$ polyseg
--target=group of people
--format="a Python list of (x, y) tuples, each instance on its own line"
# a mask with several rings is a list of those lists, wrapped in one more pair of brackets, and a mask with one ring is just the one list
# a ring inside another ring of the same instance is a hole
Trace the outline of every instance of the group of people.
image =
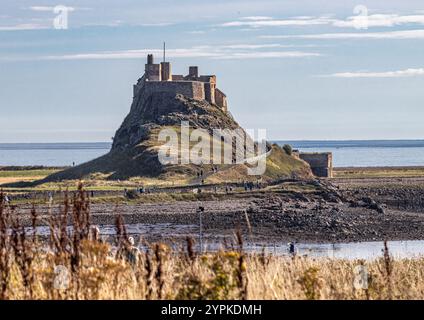
[(151, 193), (151, 189), (147, 188), (146, 188), (143, 186), (133, 190), (128, 190), (126, 187), (124, 190), (124, 197), (127, 198), (132, 198), (134, 195), (134, 193), (143, 194), (147, 193), (147, 194)]
[(233, 191), (233, 187), (231, 186), (225, 186), (225, 191), (227, 194)]
[(256, 183), (245, 181), (244, 182), (244, 190), (247, 191), (251, 191), (254, 189), (252, 188), (260, 189), (261, 187), (261, 185), (259, 181), (256, 182)]
[(199, 171), (197, 171), (196, 175), (197, 173), (197, 178), (203, 177), (204, 173), (202, 169)]
[[(195, 174), (197, 174), (197, 178), (199, 178), (204, 176), (204, 172), (203, 169), (201, 169)], [(217, 173), (218, 171), (218, 167), (216, 166), (212, 166), (211, 173)]]

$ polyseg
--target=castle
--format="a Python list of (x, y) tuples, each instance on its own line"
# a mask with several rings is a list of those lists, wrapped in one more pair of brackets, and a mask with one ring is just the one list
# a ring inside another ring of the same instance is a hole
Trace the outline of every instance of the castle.
[(164, 92), (176, 94), (181, 94), (190, 98), (198, 100), (205, 100), (214, 105), (215, 105), (225, 112), (227, 112), (227, 99), (225, 94), (216, 87), (216, 75), (199, 75), (197, 66), (189, 66), (189, 74), (185, 76), (181, 75), (173, 75), (171, 69), (171, 63), (164, 61), (160, 63), (154, 63), (154, 59), (152, 54), (148, 54), (145, 66), (145, 73), (134, 86), (134, 96), (135, 98), (142, 87), (148, 94), (158, 92)]

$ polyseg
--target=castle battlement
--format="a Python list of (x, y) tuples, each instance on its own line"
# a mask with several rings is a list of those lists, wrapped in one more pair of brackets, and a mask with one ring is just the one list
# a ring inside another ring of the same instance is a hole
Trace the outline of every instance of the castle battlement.
[(173, 75), (170, 62), (162, 62), (155, 65), (153, 55), (149, 54), (147, 57), (147, 62), (145, 65), (145, 73), (134, 86), (134, 98), (143, 87), (148, 93), (163, 92), (168, 92), (183, 95), (198, 100), (205, 100), (227, 112), (227, 99), (225, 94), (216, 87), (216, 75), (199, 75), (197, 66), (190, 66), (188, 75)]

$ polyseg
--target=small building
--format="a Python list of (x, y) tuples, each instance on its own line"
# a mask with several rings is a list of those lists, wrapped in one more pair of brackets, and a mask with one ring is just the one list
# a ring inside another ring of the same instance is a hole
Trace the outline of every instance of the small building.
[(325, 152), (323, 153), (299, 153), (299, 158), (303, 160), (309, 164), (314, 175), (318, 177), (322, 177), (333, 178), (333, 157), (331, 152)]

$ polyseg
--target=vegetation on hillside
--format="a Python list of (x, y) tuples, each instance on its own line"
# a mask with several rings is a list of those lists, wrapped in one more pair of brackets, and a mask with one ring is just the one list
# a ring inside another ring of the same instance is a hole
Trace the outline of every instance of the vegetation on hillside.
[[(179, 163), (172, 165), (166, 165), (160, 162), (158, 158), (159, 147), (166, 142), (158, 140), (158, 135), (161, 129), (173, 129), (181, 141), (182, 137), (181, 127), (182, 123), (188, 123), (191, 129), (204, 129), (209, 140), (214, 141), (213, 129), (236, 130), (239, 137), (245, 132), (232, 117), (232, 116), (206, 101), (197, 101), (180, 95), (158, 94), (147, 96), (141, 96), (133, 102), (130, 112), (116, 132), (112, 148), (108, 154), (78, 166), (54, 173), (33, 184), (42, 184), (48, 182), (57, 182), (65, 180), (88, 179), (94, 175), (107, 180), (126, 180), (136, 177), (161, 180), (174, 183), (189, 184), (203, 181), (216, 182), (228, 182), (243, 179), (247, 180), (260, 178), (267, 179), (296, 176), (306, 176), (310, 174), (309, 166), (304, 162), (295, 158), (277, 146), (273, 146), (273, 151), (267, 162), (269, 168), (263, 177), (248, 177), (245, 164), (216, 164), (219, 168), (219, 174), (212, 175), (208, 174), (196, 180), (198, 171), (211, 172), (215, 165), (210, 164), (200, 165)], [(223, 145), (231, 143), (230, 149), (234, 155), (244, 155), (246, 149), (245, 145), (233, 147), (233, 142), (217, 142)], [(190, 149), (197, 143), (190, 141)]]
[(17, 182), (22, 181), (27, 182), (31, 182), (37, 180), (43, 179), (49, 175), (60, 171), (60, 169), (44, 169), (24, 170), (17, 168), (14, 170), (9, 169), (7, 170), (0, 170), (0, 185), (3, 184)]

